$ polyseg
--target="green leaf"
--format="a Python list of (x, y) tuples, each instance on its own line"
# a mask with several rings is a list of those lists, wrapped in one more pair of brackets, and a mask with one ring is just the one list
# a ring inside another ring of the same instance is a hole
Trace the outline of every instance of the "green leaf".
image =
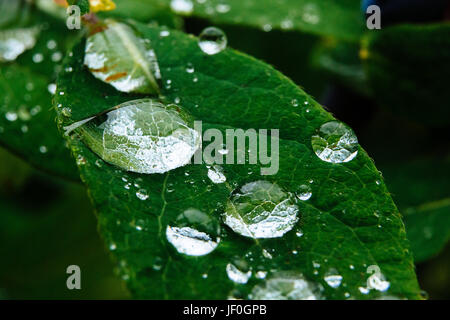
[(71, 5), (76, 5), (80, 7), (80, 14), (82, 15), (86, 14), (90, 12), (90, 7), (89, 0), (67, 0), (68, 4)]
[(450, 99), (450, 92), (448, 88), (448, 74), (450, 74), (450, 23), (423, 25), (403, 25), (387, 28), (377, 32), (370, 32), (364, 41), (363, 56), (365, 56), (364, 66), (373, 95), (379, 103), (393, 111), (416, 121), (430, 126), (441, 127), (449, 124), (450, 110), (447, 106)]
[(0, 64), (0, 144), (28, 161), (36, 167), (61, 176), (78, 180), (78, 174), (64, 140), (60, 137), (56, 125), (55, 114), (52, 108), (52, 97), (51, 90), (56, 90), (55, 80), (56, 74), (61, 68), (60, 64), (64, 55), (67, 46), (74, 37), (60, 31), (61, 24), (52, 18), (34, 11), (32, 16), (27, 18), (25, 28), (40, 29), (36, 44), (21, 54), (13, 61)]
[(407, 210), (404, 218), (407, 235), (410, 240), (415, 262), (419, 263), (429, 259), (437, 255), (443, 249), (450, 239), (450, 197), (442, 200), (421, 205), (421, 206)]
[(243, 25), (269, 31), (273, 29), (292, 30), (322, 35), (328, 35), (355, 41), (363, 34), (363, 15), (360, 8), (360, 1), (356, 0), (285, 0), (277, 1), (265, 0), (253, 1), (231, 0), (209, 0), (202, 3), (191, 0), (154, 0), (155, 3), (161, 3), (167, 5), (176, 13), (186, 16), (193, 16), (209, 20), (215, 24), (234, 25)]
[[(215, 128), (223, 132), (229, 128), (280, 129), (279, 170), (276, 175), (260, 176), (261, 165), (223, 165), (222, 173), (227, 182), (217, 183), (217, 171), (211, 180), (206, 165), (187, 165), (162, 174), (140, 174), (128, 172), (104, 162), (73, 134), (68, 139), (80, 169), (82, 180), (86, 183), (98, 214), (101, 234), (116, 256), (123, 276), (135, 298), (225, 298), (232, 296), (245, 298), (252, 292), (256, 297), (267, 289), (261, 272), (267, 271), (267, 281), (277, 284), (281, 276), (291, 282), (307, 280), (312, 291), (324, 287), (317, 296), (330, 299), (345, 298), (373, 298), (386, 294), (415, 299), (420, 297), (412, 259), (401, 218), (369, 156), (359, 147), (357, 157), (346, 163), (330, 163), (319, 159), (312, 149), (311, 138), (324, 123), (334, 119), (321, 106), (287, 78), (269, 66), (244, 54), (228, 49), (210, 57), (201, 51), (195, 38), (176, 31), (161, 36), (162, 29), (135, 23), (134, 28), (150, 41), (158, 57), (162, 76), (164, 103), (174, 101), (197, 120), (203, 120), (203, 129)], [(229, 198), (248, 184), (262, 180), (279, 187), (282, 192), (276, 192), (277, 199), (297, 193), (301, 199), (305, 189), (310, 188), (312, 195), (309, 199), (295, 201), (298, 211), (298, 222), (280, 238), (254, 240), (236, 233), (225, 224), (221, 224), (220, 242), (210, 254), (196, 257), (183, 254), (166, 239), (179, 221), (180, 215), (191, 209), (200, 211), (214, 221), (223, 218)], [(109, 85), (95, 79), (83, 66), (85, 43), (81, 42), (74, 48), (72, 57), (65, 62), (74, 72), (60, 75), (58, 87), (66, 93), (55, 98), (62, 127), (109, 110), (117, 104), (140, 97), (117, 92)], [(367, 295), (363, 293), (369, 277), (368, 267), (377, 265), (391, 286), (385, 294), (374, 289)], [(253, 272), (246, 285), (227, 278), (227, 268), (235, 276), (234, 266), (246, 274), (248, 269)], [(329, 275), (342, 276), (342, 285), (332, 288)], [(69, 118), (61, 110), (69, 106), (72, 111)]]
[(134, 20), (146, 23), (150, 22), (157, 21), (159, 25), (176, 29), (180, 29), (183, 24), (183, 20), (152, 0), (113, 0), (116, 5), (116, 9), (110, 11), (98, 12), (98, 17), (126, 18), (130, 18)]

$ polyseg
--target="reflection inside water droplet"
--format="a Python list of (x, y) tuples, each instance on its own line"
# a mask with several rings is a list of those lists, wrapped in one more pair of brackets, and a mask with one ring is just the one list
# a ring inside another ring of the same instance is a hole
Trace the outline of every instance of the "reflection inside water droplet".
[(313, 150), (321, 160), (332, 163), (342, 163), (351, 161), (358, 155), (358, 141), (356, 135), (349, 127), (342, 123), (337, 121), (332, 121), (324, 124), (319, 129), (318, 134), (313, 136), (311, 141)]
[(202, 31), (199, 37), (199, 41), (198, 43), (202, 51), (209, 55), (213, 55), (218, 53), (222, 51), (226, 48), (227, 44), (227, 39), (225, 33), (221, 30), (215, 27), (208, 27)]
[(226, 210), (223, 215), (224, 222), (234, 231), (239, 234), (247, 237), (256, 238), (271, 238), (280, 237), (292, 229), (298, 219), (298, 207), (291, 201), (290, 196), (277, 185), (266, 181), (257, 181), (248, 183), (233, 193), (227, 204)]

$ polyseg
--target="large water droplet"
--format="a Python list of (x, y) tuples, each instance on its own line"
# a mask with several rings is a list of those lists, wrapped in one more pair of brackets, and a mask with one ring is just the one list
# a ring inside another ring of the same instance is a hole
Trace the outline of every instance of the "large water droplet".
[(171, 8), (175, 13), (187, 15), (191, 14), (193, 11), (194, 5), (192, 1), (190, 0), (171, 0), (170, 5)]
[(37, 38), (40, 32), (40, 27), (33, 27), (29, 28), (25, 28), (4, 30), (0, 30), (0, 62), (11, 61), (15, 60), (17, 57), (25, 51), (34, 47), (36, 43)]
[(234, 192), (227, 204), (226, 210), (223, 215), (224, 221), (232, 230), (241, 235), (253, 238), (271, 238), (280, 237), (292, 229), (297, 221), (298, 207), (291, 201), (290, 196), (277, 185), (266, 181), (257, 181), (246, 184), (238, 190)]
[(159, 92), (159, 87), (156, 79), (160, 79), (161, 77), (159, 68), (154, 50), (150, 47), (150, 42), (143, 39), (137, 35), (133, 29), (124, 23), (120, 23), (110, 19), (104, 21), (106, 26), (105, 30), (95, 33), (87, 38), (85, 52), (84, 63), (89, 69), (95, 77), (114, 86), (118, 90), (124, 92), (151, 93), (155, 93)]
[(349, 127), (342, 123), (337, 121), (332, 121), (326, 123), (321, 126), (317, 135), (312, 136), (312, 147), (317, 156), (324, 161), (332, 163), (338, 163), (349, 162), (357, 156), (358, 152), (358, 141), (356, 135)]
[(199, 37), (199, 45), (202, 51), (209, 55), (213, 55), (218, 53), (222, 51), (226, 48), (227, 44), (227, 37), (223, 31), (215, 27), (208, 27), (202, 31)]
[(201, 134), (192, 129), (193, 120), (179, 107), (174, 105), (166, 106), (154, 100), (148, 99), (140, 99), (121, 104), (117, 108), (102, 115), (84, 120), (65, 128), (67, 132), (74, 130), (80, 131), (82, 140), (97, 154), (105, 161), (120, 167), (126, 170), (141, 173), (163, 173), (187, 164), (201, 143)]
[(249, 298), (255, 300), (316, 300), (321, 299), (319, 286), (312, 283), (304, 278), (303, 275), (289, 272), (280, 272), (275, 274), (262, 285), (258, 285), (253, 288)]
[(166, 236), (168, 240), (176, 249), (180, 253), (181, 253), (193, 256), (199, 256), (208, 254), (214, 250), (220, 241), (219, 235), (220, 231), (220, 227), (218, 221), (212, 217), (208, 216), (207, 214), (196, 209), (189, 209), (180, 214), (172, 226), (167, 226), (166, 231)]

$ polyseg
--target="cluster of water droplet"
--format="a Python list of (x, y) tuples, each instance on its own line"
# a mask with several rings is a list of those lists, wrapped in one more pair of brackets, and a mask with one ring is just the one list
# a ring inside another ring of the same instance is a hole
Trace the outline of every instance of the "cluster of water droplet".
[(151, 99), (142, 99), (127, 102), (104, 114), (81, 121), (65, 128), (68, 133), (73, 130), (79, 131), (82, 139), (87, 145), (105, 161), (126, 170), (141, 173), (163, 173), (185, 165), (189, 162), (195, 152), (201, 144), (201, 133), (197, 132), (191, 127), (192, 119), (180, 107), (173, 105), (166, 106), (159, 102)]

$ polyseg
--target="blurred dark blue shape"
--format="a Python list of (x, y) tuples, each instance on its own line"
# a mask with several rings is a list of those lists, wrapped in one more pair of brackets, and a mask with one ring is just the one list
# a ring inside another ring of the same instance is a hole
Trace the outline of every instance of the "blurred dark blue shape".
[(450, 0), (362, 0), (362, 9), (365, 14), (367, 9), (371, 5), (378, 5), (381, 9), (382, 26), (400, 23), (418, 23), (444, 20), (447, 11), (450, 7)]

